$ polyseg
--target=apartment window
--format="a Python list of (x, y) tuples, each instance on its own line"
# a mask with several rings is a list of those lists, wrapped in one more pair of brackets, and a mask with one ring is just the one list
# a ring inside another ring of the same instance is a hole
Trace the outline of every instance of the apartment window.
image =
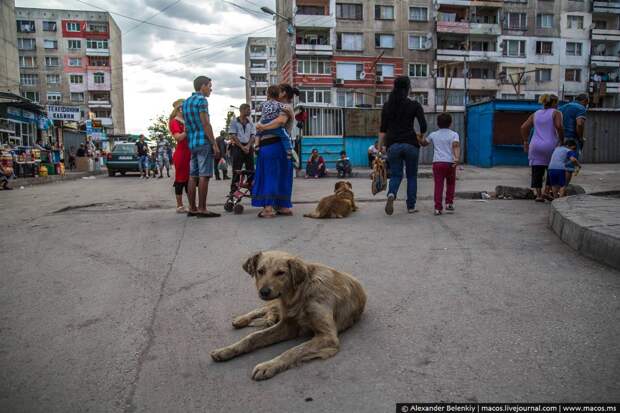
[(382, 106), (386, 103), (389, 98), (389, 92), (377, 92), (375, 96), (375, 105), (378, 106)]
[(394, 72), (395, 66), (392, 64), (378, 64), (377, 67), (377, 72), (381, 74), (384, 77), (394, 77)]
[(67, 44), (68, 49), (76, 50), (81, 49), (81, 40), (69, 40), (68, 39)]
[(426, 40), (425, 36), (417, 35), (409, 35), (408, 40), (408, 48), (412, 50), (422, 50), (426, 48), (425, 46)]
[(84, 94), (83, 92), (75, 93), (77, 92), (72, 92), (70, 98), (71, 101), (74, 102), (83, 102), (84, 100)]
[(105, 80), (105, 78), (104, 73), (100, 72), (96, 72), (93, 76), (95, 85), (96, 84), (104, 84)]
[(495, 51), (496, 49), (496, 44), (495, 42), (485, 41), (471, 41), (470, 44), (470, 50), (475, 51)]
[(108, 41), (92, 40), (87, 40), (87, 48), (94, 49), (108, 49)]
[(309, 104), (313, 103), (324, 104), (331, 104), (331, 91), (328, 89), (309, 89), (303, 90), (303, 88), (300, 92), (299, 101), (303, 103)]
[(428, 105), (428, 92), (421, 92), (415, 91), (410, 93), (410, 98), (415, 101), (416, 101), (422, 105)]
[(390, 34), (375, 34), (375, 44), (376, 48), (394, 48), (394, 35)]
[(353, 4), (337, 3), (336, 6), (336, 16), (338, 19), (359, 20), (363, 19), (363, 4)]
[[(251, 80), (255, 82), (267, 82), (267, 75), (265, 74), (254, 74), (251, 76)], [(90, 65), (93, 66), (93, 64)]]
[(469, 77), (475, 79), (494, 79), (495, 77), (495, 72), (493, 69), (485, 68), (472, 68), (470, 69), (469, 70)]
[(297, 7), (297, 14), (304, 15), (323, 15), (325, 14), (324, 7), (322, 6), (304, 5), (300, 5), (298, 6)]
[(58, 103), (62, 100), (62, 96), (61, 93), (57, 92), (48, 92), (47, 95), (47, 101), (51, 103)]
[(375, 8), (375, 20), (394, 20), (394, 7), (392, 6), (376, 5)]
[(34, 102), (39, 102), (39, 92), (33, 91), (22, 91), (21, 95), (25, 98), (30, 100)]
[(71, 84), (83, 84), (83, 75), (79, 75), (71, 74), (69, 78)]
[(80, 67), (81, 65), (81, 58), (69, 58), (68, 63), (69, 66), (74, 67)]
[(59, 65), (59, 57), (47, 56), (45, 58), (45, 66), (48, 67), (58, 67)]
[(66, 30), (69, 32), (79, 32), (80, 30), (80, 24), (77, 22), (68, 22), (66, 25)]
[(35, 22), (31, 20), (18, 20), (16, 21), (17, 27), (17, 31), (21, 33), (34, 33), (35, 31)]
[(552, 28), (553, 26), (553, 14), (538, 14), (537, 17), (537, 27), (540, 28)]
[(504, 28), (514, 30), (527, 30), (527, 22), (526, 13), (506, 13), (505, 17)]
[(551, 55), (553, 54), (552, 49), (553, 42), (543, 41), (537, 41), (536, 44), (536, 54), (539, 55)]
[(44, 48), (46, 49), (50, 49), (54, 50), (58, 48), (58, 43), (56, 40), (46, 39), (44, 41)]
[(363, 65), (354, 63), (337, 63), (336, 70), (337, 68), (336, 78), (344, 80), (360, 80), (360, 75), (363, 70)]
[(526, 43), (524, 40), (504, 40), (503, 49), (503, 55), (511, 57), (526, 57), (526, 51), (525, 53)]
[[(109, 66), (109, 57), (105, 57), (89, 56), (88, 59), (88, 65), (91, 66), (101, 67), (105, 67)], [(253, 79), (258, 75), (253, 75), (252, 77)]]
[(47, 74), (46, 77), (47, 84), (59, 84), (60, 82), (60, 75), (58, 74)]
[(337, 105), (343, 107), (354, 107), (363, 105), (367, 104), (368, 99), (366, 95), (362, 93), (357, 93), (352, 91), (342, 90), (337, 91)]
[(409, 76), (412, 77), (428, 77), (428, 66), (429, 65), (425, 64), (411, 63), (413, 64), (409, 64)]
[(43, 31), (48, 32), (56, 32), (57, 30), (57, 23), (53, 21), (43, 21), (42, 23), (42, 27)]
[(90, 22), (92, 23), (88, 23), (88, 26), (87, 31), (91, 32), (100, 33), (107, 33), (108, 29), (108, 25), (105, 23), (94, 23)]
[(324, 61), (308, 59), (302, 59), (298, 61), (297, 74), (314, 74), (327, 75), (331, 74), (331, 66), (329, 61)]
[(581, 56), (582, 54), (582, 44), (577, 42), (567, 42), (566, 45), (566, 55), (569, 56)]
[(35, 68), (36, 66), (36, 57), (34, 56), (19, 56), (19, 62), (20, 68)]
[(581, 69), (566, 69), (565, 72), (565, 79), (566, 81), (579, 82), (581, 81)]
[(607, 29), (607, 21), (603, 20), (595, 20), (597, 21), (593, 21), (594, 28), (597, 29), (603, 29), (601, 30)]
[(36, 41), (35, 39), (23, 38), (18, 38), (17, 41), (17, 45), (19, 50), (36, 50)]
[(36, 74), (20, 74), (20, 83), (23, 85), (36, 85), (38, 82), (38, 75)]
[(567, 27), (570, 29), (582, 29), (584, 28), (583, 21), (584, 23), (584, 18), (583, 16), (573, 15), (568, 15), (567, 18)]
[(363, 51), (363, 34), (359, 33), (338, 33), (337, 42), (337, 49), (345, 51)]
[(512, 93), (504, 93), (500, 96), (504, 99), (522, 99), (526, 96), (523, 94), (519, 94), (519, 95)]
[(436, 101), (437, 105), (443, 105), (445, 99), (448, 106), (463, 106), (464, 102), (464, 90), (449, 90), (448, 94), (446, 99), (445, 89), (437, 89)]
[(410, 7), (409, 10), (409, 20), (412, 21), (427, 21), (428, 19), (428, 9), (425, 7)]
[(551, 69), (541, 69), (537, 68), (535, 74), (535, 78), (536, 82), (547, 82), (551, 81), (551, 76), (552, 72)]

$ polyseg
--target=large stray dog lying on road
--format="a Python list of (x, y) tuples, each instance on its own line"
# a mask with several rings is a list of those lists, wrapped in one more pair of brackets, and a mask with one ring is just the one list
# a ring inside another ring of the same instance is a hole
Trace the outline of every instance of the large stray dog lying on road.
[(245, 327), (253, 322), (257, 325), (271, 325), (264, 329), (253, 333), (232, 345), (213, 351), (210, 356), (216, 361), (224, 361), (265, 346), (301, 336), (312, 335), (310, 340), (290, 349), (271, 360), (257, 365), (252, 374), (252, 379), (261, 380), (270, 378), (278, 373), (302, 362), (317, 358), (326, 359), (336, 354), (339, 349), (338, 333), (350, 327), (359, 320), (366, 304), (366, 294), (360, 283), (352, 276), (320, 264), (306, 263), (299, 258), (281, 251), (268, 251), (252, 255), (242, 267), (254, 278), (260, 299), (271, 302), (267, 306), (239, 317), (233, 321), (233, 325), (238, 328)]
[(352, 184), (348, 181), (340, 181), (335, 184), (334, 193), (321, 199), (314, 212), (304, 215), (305, 217), (314, 218), (343, 218), (348, 216), (353, 212), (357, 210), (354, 200), (354, 194), (352, 191)]

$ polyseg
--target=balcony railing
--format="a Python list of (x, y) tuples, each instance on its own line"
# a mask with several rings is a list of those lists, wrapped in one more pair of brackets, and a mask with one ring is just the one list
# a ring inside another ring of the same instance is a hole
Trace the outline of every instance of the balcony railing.
[(110, 101), (108, 100), (89, 100), (88, 102), (88, 106), (91, 107), (110, 107), (111, 105)]
[(501, 28), (499, 24), (478, 23), (466, 22), (437, 21), (437, 32), (444, 33), (457, 33), (466, 34), (489, 35), (499, 35), (501, 32)]
[(607, 13), (620, 14), (620, 2), (614, 1), (593, 1), (593, 13)]
[[(499, 87), (497, 79), (485, 79), (467, 78), (467, 88), (470, 90), (497, 90)], [(447, 83), (449, 89), (453, 89), (462, 90), (465, 88), (465, 79), (461, 77), (462, 78), (450, 78)], [(444, 88), (446, 79), (442, 77), (438, 77), (436, 80), (436, 86), (439, 88)]]
[(478, 0), (438, 0), (438, 5), (447, 5), (464, 6), (468, 7), (472, 6), (477, 7), (487, 7), (500, 8), (504, 6), (504, 0), (492, 0), (488, 1)]
[(308, 54), (325, 55), (329, 55), (333, 54), (333, 49), (332, 45), (328, 44), (323, 45), (319, 44), (296, 44), (296, 51), (300, 54)]
[(87, 48), (86, 51), (86, 55), (89, 56), (110, 56), (110, 52), (109, 49), (91, 48)]
[(592, 29), (592, 40), (607, 40), (620, 41), (620, 29)]
[(462, 62), (466, 57), (468, 61), (494, 61), (501, 57), (501, 52), (497, 51), (472, 51), (466, 50), (444, 49), (440, 47), (437, 51), (437, 60), (444, 61), (457, 61)]
[(328, 15), (309, 15), (297, 14), (294, 19), (294, 23), (296, 27), (315, 28), (332, 28), (336, 27), (336, 20), (334, 14)]

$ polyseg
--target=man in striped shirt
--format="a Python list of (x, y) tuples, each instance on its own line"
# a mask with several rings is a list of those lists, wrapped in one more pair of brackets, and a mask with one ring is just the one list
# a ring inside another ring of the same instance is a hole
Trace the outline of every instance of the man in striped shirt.
[(190, 205), (196, 205), (196, 186), (198, 186), (198, 209), (189, 211), (187, 216), (208, 217), (219, 217), (219, 214), (208, 211), (206, 202), (207, 198), (209, 180), (213, 173), (214, 157), (219, 155), (219, 150), (216, 144), (209, 118), (207, 97), (211, 95), (212, 87), (211, 79), (205, 76), (199, 76), (194, 81), (195, 92), (184, 101), (182, 108), (189, 147), (191, 152), (190, 171), (190, 178), (188, 188), (188, 194)]

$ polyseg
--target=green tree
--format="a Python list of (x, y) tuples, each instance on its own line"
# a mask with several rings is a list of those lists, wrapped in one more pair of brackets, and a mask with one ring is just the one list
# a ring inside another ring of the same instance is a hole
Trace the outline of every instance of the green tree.
[(233, 111), (228, 111), (227, 114), (225, 124), (225, 129), (224, 129), (226, 138), (228, 135), (228, 131), (231, 123), (235, 115)]
[(168, 142), (172, 147), (176, 146), (176, 143), (169, 130), (168, 125), (168, 119), (166, 115), (162, 114), (152, 120), (152, 124), (148, 128), (149, 137), (151, 141), (156, 142), (163, 136)]

